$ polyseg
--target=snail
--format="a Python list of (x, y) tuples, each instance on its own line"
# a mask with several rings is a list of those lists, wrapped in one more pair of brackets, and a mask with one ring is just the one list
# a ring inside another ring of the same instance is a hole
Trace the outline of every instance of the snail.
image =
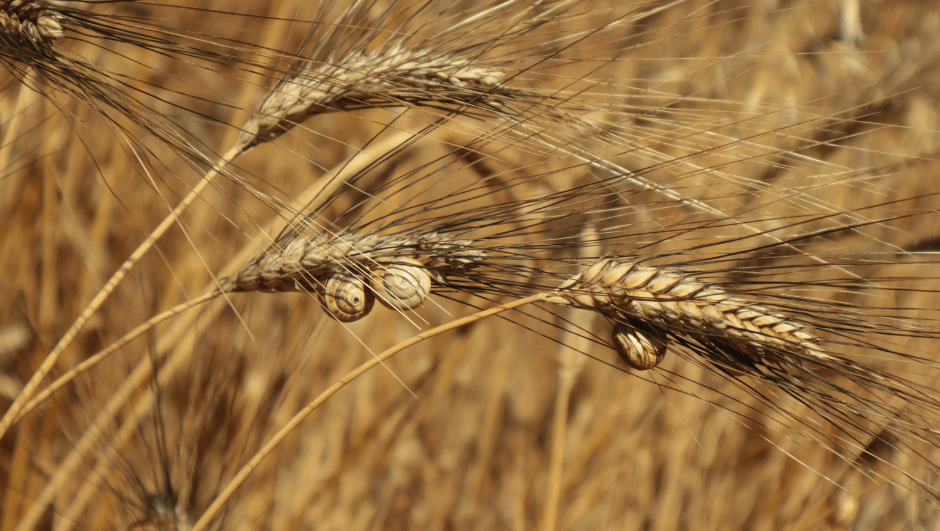
[(431, 290), (431, 277), (419, 261), (409, 258), (396, 258), (392, 261), (382, 264), (373, 270), (377, 279), (381, 279), (381, 283), (375, 288), (380, 302), (389, 309), (397, 311), (405, 311), (412, 310), (420, 306), (427, 298)]
[(331, 316), (342, 322), (350, 322), (358, 320), (368, 314), (374, 305), (375, 297), (371, 290), (367, 288), (364, 281), (359, 277), (343, 272), (335, 272), (322, 282), (317, 291), (322, 305)]
[(649, 370), (657, 366), (664, 359), (667, 349), (667, 339), (665, 333), (655, 329), (646, 327), (642, 329), (618, 322), (613, 328), (613, 341), (615, 348), (622, 359), (632, 368), (636, 370)]

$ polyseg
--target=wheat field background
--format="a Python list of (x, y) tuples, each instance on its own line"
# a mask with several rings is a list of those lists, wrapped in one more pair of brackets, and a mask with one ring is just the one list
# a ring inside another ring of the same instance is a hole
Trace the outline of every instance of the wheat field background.
[[(508, 85), (529, 91), (508, 103), (524, 119), (511, 124), (484, 103), (420, 102), (425, 86), (388, 100), (366, 92), (345, 107), (324, 110), (242, 156), (188, 208), (114, 290), (63, 353), (46, 384), (155, 315), (216, 287), (312, 211), (319, 224), (389, 223), (402, 213), (396, 200), (433, 201), (469, 190), (477, 195), (407, 221), (420, 225), (491, 205), (518, 205), (585, 187), (585, 200), (566, 217), (546, 221), (546, 234), (517, 232), (530, 246), (524, 263), (564, 279), (578, 271), (578, 258), (619, 252), (658, 264), (688, 263), (729, 286), (759, 271), (794, 285), (836, 274), (806, 256), (844, 251), (853, 254), (852, 275), (893, 280), (896, 291), (808, 286), (801, 294), (865, 308), (874, 316), (936, 328), (940, 218), (934, 214), (940, 189), (940, 5), (923, 0), (575, 2), (563, 16), (520, 36), (508, 36), (513, 17), (555, 5), (525, 2), (465, 33), (447, 31), (483, 8), (470, 2), (429, 2), (424, 8), (405, 0), (329, 4), (288, 0), (251, 3), (197, 0), (189, 2), (53, 2), (168, 41), (143, 45), (68, 28), (55, 46), (97, 68), (144, 106), (122, 116), (92, 92), (65, 94), (6, 55), (0, 106), (0, 408), (5, 411), (99, 289), (229, 146), (300, 50), (330, 65), (329, 50), (311, 51), (320, 41), (336, 48), (411, 32), (448, 44), (440, 53), (457, 54), (463, 41), (500, 42), (474, 50), (474, 61), (503, 69)], [(736, 380), (674, 351), (652, 372), (631, 371), (610, 347), (610, 323), (589, 311), (531, 309), (481, 320), (417, 344), (353, 381), (309, 416), (252, 472), (209, 524), (210, 529), (564, 529), (687, 530), (932, 529), (938, 526), (937, 442), (925, 438), (915, 450), (892, 451), (890, 428), (842, 446), (825, 447), (835, 429), (805, 402), (742, 376)], [(488, 293), (446, 292), (410, 315), (379, 308), (353, 324), (330, 320), (311, 293), (230, 293), (161, 323), (70, 382), (0, 438), (0, 531), (35, 529), (190, 529), (253, 454), (299, 410), (363, 361), (421, 332), (507, 300), (496, 288)], [(924, 337), (891, 337), (893, 346), (919, 360), (885, 362), (891, 371), (936, 390), (940, 340)], [(687, 199), (624, 181), (611, 201), (589, 186), (606, 174), (566, 146), (591, 148), (588, 158), (609, 161)], [(496, 240), (530, 219), (502, 208), (506, 224), (477, 230), (474, 237)], [(754, 230), (798, 239), (802, 255), (768, 245)], [(355, 186), (334, 186), (325, 177), (359, 171)], [(709, 245), (721, 240), (726, 258), (709, 262)], [(571, 249), (532, 247), (551, 236)], [(864, 358), (869, 353), (847, 343), (839, 352)], [(182, 46), (222, 54), (215, 58), (184, 53)], [(147, 111), (166, 132), (133, 115)], [(692, 199), (721, 213), (723, 219), (692, 205)], [(922, 423), (940, 429), (937, 419), (924, 412)]]

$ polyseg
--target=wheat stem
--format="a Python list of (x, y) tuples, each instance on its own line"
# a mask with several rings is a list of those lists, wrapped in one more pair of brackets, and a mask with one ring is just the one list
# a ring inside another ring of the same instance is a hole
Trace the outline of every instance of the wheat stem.
[(18, 397), (0, 420), (0, 440), (19, 416), (20, 413), (36, 391), (42, 380), (53, 368), (64, 351), (71, 343), (86, 323), (113, 291), (132, 267), (146, 254), (156, 241), (177, 221), (178, 217), (199, 195), (228, 164), (244, 151), (244, 147), (237, 146), (226, 153), (215, 167), (211, 169), (191, 191), (151, 233), (118, 269), (87, 306), (49, 354), (27, 383)]
[[(14, 105), (13, 112), (7, 123), (6, 131), (2, 138), (2, 146), (0, 146), (0, 172), (6, 173), (9, 169), (11, 162), (10, 157), (20, 133), (27, 109), (35, 99), (36, 93), (27, 87), (27, 80), (33, 76), (32, 68), (27, 68), (23, 76), (24, 82), (20, 87)], [(12, 175), (5, 175), (0, 181), (0, 217), (0, 227), (5, 221), (7, 216), (12, 214), (16, 194), (14, 192), (16, 188)]]
[(24, 406), (14, 422), (19, 420), (47, 399), (60, 388), (67, 384), (80, 374), (86, 371), (150, 329), (169, 318), (180, 313), (217, 297), (222, 294), (219, 290), (215, 290), (190, 301), (184, 302), (153, 317), (126, 334), (106, 348), (91, 356), (68, 371), (40, 392)]
[[(557, 526), (558, 511), (563, 485), (563, 473), (570, 397), (572, 389), (584, 365), (586, 358), (583, 354), (590, 348), (590, 340), (577, 332), (579, 328), (583, 330), (589, 329), (592, 318), (591, 314), (583, 314), (570, 309), (563, 312), (562, 334), (556, 355), (557, 366), (556, 370), (558, 386), (555, 398), (552, 432), (552, 442), (549, 468), (548, 493), (543, 514), (542, 529), (546, 531), (554, 531)], [(585, 227), (580, 236), (582, 258), (587, 256), (591, 250), (591, 242), (598, 236), (592, 226), (583, 223)]]
[(549, 461), (548, 486), (548, 495), (545, 503), (541, 528), (545, 531), (554, 531), (556, 527), (558, 508), (561, 496), (566, 433), (567, 429), (569, 402), (574, 378), (559, 379), (559, 387), (556, 393), (554, 406), (551, 443), (551, 451)]
[(328, 399), (341, 389), (367, 371), (398, 353), (422, 341), (487, 317), (530, 304), (544, 301), (548, 294), (540, 293), (467, 316), (419, 334), (397, 345), (366, 361), (334, 384), (302, 409), (257, 452), (239, 471), (192, 527), (191, 531), (202, 531), (206, 529), (228, 500), (244, 482), (252, 471), (308, 416)]

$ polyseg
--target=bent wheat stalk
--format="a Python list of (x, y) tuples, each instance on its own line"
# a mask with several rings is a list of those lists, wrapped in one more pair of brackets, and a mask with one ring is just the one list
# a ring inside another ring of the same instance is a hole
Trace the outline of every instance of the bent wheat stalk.
[(537, 294), (529, 297), (510, 302), (451, 322), (419, 334), (382, 352), (366, 361), (334, 384), (299, 411), (245, 464), (193, 525), (191, 531), (204, 531), (255, 468), (307, 417), (335, 393), (372, 368), (387, 360), (396, 354), (416, 344), (441, 334), (500, 313), (545, 300), (546, 294)]

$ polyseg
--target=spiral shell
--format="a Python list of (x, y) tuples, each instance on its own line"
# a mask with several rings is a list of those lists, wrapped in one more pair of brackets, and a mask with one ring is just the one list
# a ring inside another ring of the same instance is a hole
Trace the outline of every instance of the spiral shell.
[(636, 370), (649, 370), (657, 366), (664, 359), (667, 349), (667, 338), (665, 333), (652, 328), (638, 329), (623, 323), (617, 322), (613, 330), (613, 343), (620, 357), (632, 368)]
[(380, 303), (392, 310), (399, 311), (405, 311), (412, 310), (420, 306), (429, 296), (431, 289), (431, 280), (430, 276), (421, 263), (416, 260), (408, 258), (396, 258), (394, 261), (374, 270), (376, 277), (381, 279), (381, 285), (376, 288)]
[(342, 322), (350, 322), (358, 320), (368, 314), (374, 305), (375, 297), (371, 290), (366, 287), (365, 283), (361, 278), (347, 273), (337, 272), (324, 281), (318, 290), (320, 301), (325, 310), (333, 317)]

